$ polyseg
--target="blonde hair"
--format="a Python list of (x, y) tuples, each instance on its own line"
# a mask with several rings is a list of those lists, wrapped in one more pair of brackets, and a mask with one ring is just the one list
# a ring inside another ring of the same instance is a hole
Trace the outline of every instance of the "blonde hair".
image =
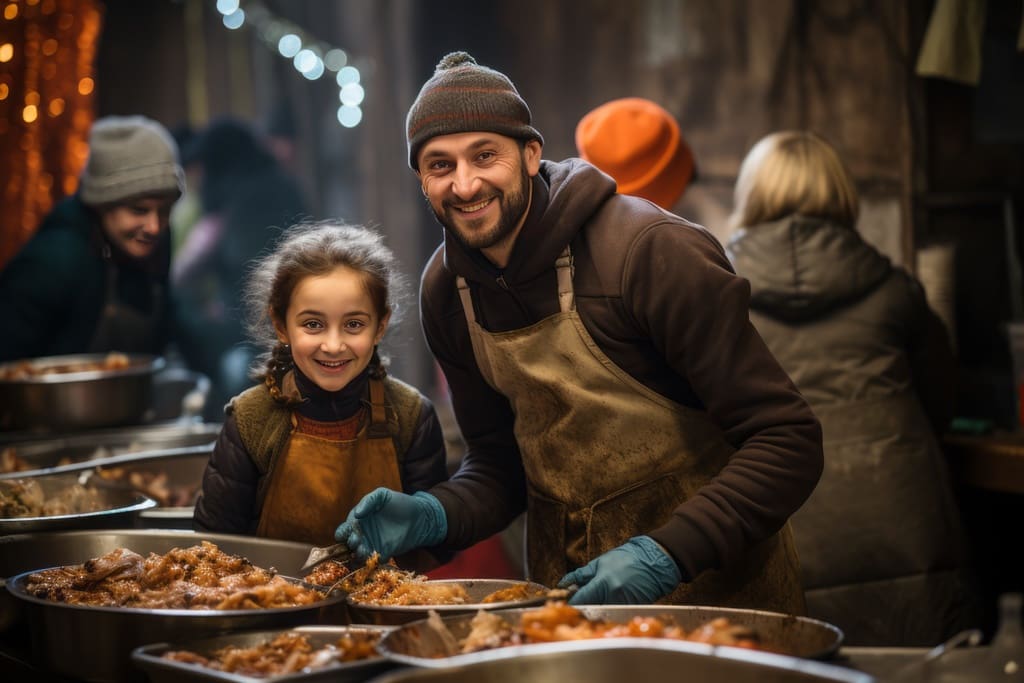
[(755, 144), (742, 162), (734, 193), (734, 210), (730, 219), (731, 228), (748, 227), (798, 214), (803, 216), (827, 218), (852, 229), (856, 223), (858, 212), (858, 195), (852, 178), (832, 146), (817, 134), (807, 131), (782, 131), (767, 135)]

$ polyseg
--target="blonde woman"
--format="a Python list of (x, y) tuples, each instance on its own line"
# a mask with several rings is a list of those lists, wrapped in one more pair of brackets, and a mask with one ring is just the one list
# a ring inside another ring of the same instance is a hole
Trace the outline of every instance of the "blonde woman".
[(841, 626), (850, 645), (932, 646), (962, 628), (979, 625), (967, 565), (968, 552), (946, 466), (934, 435), (949, 419), (953, 362), (947, 336), (937, 316), (928, 307), (920, 283), (865, 242), (857, 232), (858, 198), (854, 182), (833, 148), (818, 135), (801, 130), (772, 133), (758, 142), (743, 161), (735, 189), (734, 229), (726, 250), (737, 271), (751, 282), (751, 321), (813, 408), (824, 429), (825, 470), (817, 489), (791, 520), (801, 561), (809, 614)]

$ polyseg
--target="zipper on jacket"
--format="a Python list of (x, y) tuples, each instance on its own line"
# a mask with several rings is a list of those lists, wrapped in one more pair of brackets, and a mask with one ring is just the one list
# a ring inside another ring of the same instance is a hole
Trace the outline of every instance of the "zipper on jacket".
[(511, 291), (510, 287), (504, 278), (503, 274), (496, 277), (496, 282), (500, 287), (506, 291)]

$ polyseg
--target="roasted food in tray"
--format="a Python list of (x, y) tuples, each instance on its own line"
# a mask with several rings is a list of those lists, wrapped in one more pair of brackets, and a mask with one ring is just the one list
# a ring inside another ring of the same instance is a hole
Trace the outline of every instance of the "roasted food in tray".
[[(659, 638), (762, 650), (760, 634), (748, 626), (735, 623), (726, 617), (718, 617), (689, 630), (680, 627), (668, 617), (646, 616), (635, 616), (624, 622), (615, 622), (600, 618), (587, 617), (583, 612), (563, 602), (552, 601), (539, 608), (523, 611), (517, 618), (507, 619), (498, 613), (481, 611), (472, 620), (470, 633), (460, 641), (455, 641), (454, 636), (441, 636), (449, 642), (457, 642), (457, 650), (448, 654), (463, 654), (501, 647), (541, 643), (607, 638)], [(436, 629), (443, 632), (448, 629), (439, 617), (433, 617), (430, 623)]]
[(191, 650), (169, 650), (161, 655), (163, 659), (206, 667), (214, 670), (259, 677), (274, 676), (322, 668), (336, 662), (351, 662), (377, 657), (375, 646), (381, 637), (379, 632), (364, 631), (346, 632), (332, 642), (319, 646), (314, 645), (307, 634), (294, 631), (288, 631), (252, 646), (228, 645), (204, 655)]
[(188, 507), (194, 505), (201, 490), (201, 480), (185, 483), (173, 483), (167, 472), (157, 468), (118, 466), (96, 467), (95, 474), (98, 479), (106, 484), (125, 487), (139, 492), (155, 500), (160, 507)]
[(301, 626), (283, 630), (242, 631), (207, 638), (149, 644), (136, 648), (131, 655), (132, 662), (154, 683), (174, 683), (222, 681), (228, 683), (257, 683), (264, 680), (272, 680), (278, 683), (360, 683), (393, 665), (375, 651), (375, 645), (385, 630), (380, 627), (361, 625), (343, 626)]
[(547, 645), (568, 644), (575, 641), (643, 638), (664, 647), (720, 646), (807, 658), (826, 658), (836, 654), (843, 639), (843, 633), (833, 625), (809, 618), (759, 610), (683, 605), (607, 606), (588, 605), (576, 607), (550, 600), (545, 606), (448, 615), (429, 614), (421, 620), (400, 625), (383, 638), (378, 650), (394, 661), (415, 666), (452, 666), (482, 659), (503, 659), (524, 651)]
[(392, 563), (381, 564), (378, 554), (374, 553), (362, 567), (343, 577), (337, 584), (349, 594), (349, 602), (363, 605), (380, 606), (421, 606), (464, 605), (476, 602), (483, 604), (495, 604), (501, 602), (519, 602), (546, 597), (549, 591), (541, 585), (525, 582), (511, 582), (477, 599), (471, 596), (464, 582), (448, 580), (431, 581), (427, 576), (399, 568)]
[(111, 352), (101, 358), (79, 358), (71, 357), (67, 360), (48, 363), (40, 363), (27, 359), (8, 364), (0, 368), (0, 381), (14, 381), (32, 379), (50, 375), (54, 375), (91, 372), (107, 372), (127, 369), (132, 366), (132, 360), (128, 355), (118, 352)]
[(77, 514), (95, 512), (109, 508), (109, 504), (104, 493), (94, 487), (84, 486), (76, 482), (70, 483), (55, 491), (47, 493), (38, 480), (28, 478), (24, 479), (0, 480), (0, 518), (25, 518)]
[(185, 548), (175, 548), (164, 554), (150, 553), (147, 559), (125, 547), (117, 548), (102, 556), (91, 559), (82, 564), (52, 568), (30, 574), (25, 581), (24, 590), (29, 596), (66, 604), (99, 607), (123, 607), (147, 609), (232, 610), (255, 609), (309, 605), (324, 599), (326, 593), (278, 575), (275, 570), (257, 567), (242, 556), (226, 554), (211, 542), (203, 541), (197, 545)]

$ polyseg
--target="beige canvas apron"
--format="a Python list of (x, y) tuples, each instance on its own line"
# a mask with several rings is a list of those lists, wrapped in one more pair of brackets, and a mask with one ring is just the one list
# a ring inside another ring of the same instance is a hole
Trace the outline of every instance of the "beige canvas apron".
[[(468, 286), (461, 276), (457, 281), (477, 363), (486, 382), (509, 399), (516, 417), (514, 428), (528, 482), (527, 561), (531, 579), (553, 586), (564, 574), (633, 537), (651, 531), (668, 521), (674, 510), (718, 474), (733, 452), (718, 428), (702, 413), (677, 404), (649, 389), (611, 362), (591, 338), (575, 309), (571, 256), (567, 247), (556, 263), (560, 312), (526, 328), (500, 333), (487, 332), (477, 323)], [(766, 609), (802, 615), (804, 606), (795, 551), (788, 528), (756, 546), (729, 572), (710, 570), (678, 588), (661, 602), (717, 605)]]
[[(384, 390), (381, 380), (371, 379), (369, 383), (371, 399), (370, 419), (353, 440), (333, 440), (293, 431), (283, 454), (274, 462), (257, 529), (258, 536), (292, 540), (321, 546), (334, 543), (333, 532), (363, 496), (381, 486), (401, 491), (402, 487), (394, 443), (388, 429), (384, 404)], [(297, 421), (292, 415), (293, 430)]]

